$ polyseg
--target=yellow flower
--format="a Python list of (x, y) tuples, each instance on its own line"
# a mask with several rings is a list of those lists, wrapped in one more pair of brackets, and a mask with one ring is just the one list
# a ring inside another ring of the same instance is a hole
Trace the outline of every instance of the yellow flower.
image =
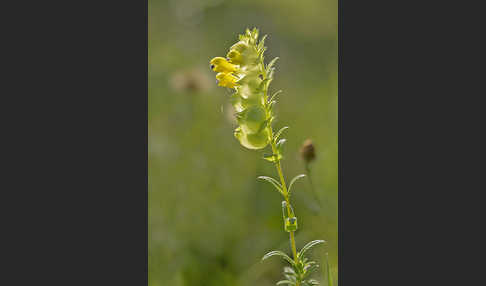
[[(210, 61), (211, 69), (217, 73), (216, 77), (219, 86), (235, 89), (235, 93), (232, 94), (231, 101), (234, 108), (237, 113), (237, 122), (239, 126), (235, 131), (234, 135), (240, 142), (245, 147), (249, 149), (261, 149), (268, 145), (271, 141), (270, 130), (268, 125), (271, 121), (272, 115), (271, 110), (267, 110), (265, 92), (269, 85), (263, 85), (263, 53), (265, 49), (263, 42), (257, 43), (258, 31), (255, 29), (251, 31), (247, 29), (246, 34), (239, 36), (239, 41), (231, 47), (225, 58), (221, 57), (215, 57)], [(271, 79), (272, 72), (267, 76)]]
[(221, 72), (216, 75), (216, 79), (218, 80), (218, 85), (221, 86), (230, 88), (234, 88), (237, 84), (236, 83), (237, 78), (230, 73), (223, 73)]
[(237, 71), (237, 67), (234, 65), (228, 62), (228, 60), (224, 58), (220, 57), (215, 57), (210, 61), (211, 67), (212, 70), (216, 72), (223, 73), (228, 73)]

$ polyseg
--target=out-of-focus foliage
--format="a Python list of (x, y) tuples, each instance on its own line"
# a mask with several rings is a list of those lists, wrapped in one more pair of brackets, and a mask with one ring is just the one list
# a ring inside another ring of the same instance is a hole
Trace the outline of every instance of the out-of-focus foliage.
[[(315, 149), (315, 158), (311, 164), (313, 183), (321, 205), (316, 202), (307, 177), (301, 179), (292, 189), (292, 201), (299, 218), (299, 229), (296, 233), (297, 248), (302, 248), (309, 240), (326, 239), (325, 245), (309, 255), (322, 266), (326, 265), (324, 252), (328, 252), (331, 271), (335, 282), (337, 275), (337, 68), (337, 0), (270, 1), (176, 0), (165, 1), (149, 0), (149, 127), (149, 286), (207, 285), (258, 286), (272, 285), (283, 278), (281, 270), (285, 263), (279, 260), (260, 262), (261, 256), (273, 249), (280, 249), (290, 254), (288, 238), (283, 231), (280, 196), (271, 185), (255, 178), (261, 175), (276, 176), (273, 164), (261, 159), (265, 151), (247, 150), (232, 136), (236, 125), (227, 90), (218, 88), (208, 63), (213, 57), (226, 54), (226, 48), (237, 40), (237, 35), (247, 28), (259, 27), (261, 34), (268, 34), (266, 61), (279, 56), (270, 93), (282, 89), (275, 111), (277, 118), (273, 125), (275, 130), (288, 125), (282, 165), (287, 181), (306, 170), (298, 150), (307, 138), (311, 138)], [(313, 276), (324, 284), (325, 269)]]

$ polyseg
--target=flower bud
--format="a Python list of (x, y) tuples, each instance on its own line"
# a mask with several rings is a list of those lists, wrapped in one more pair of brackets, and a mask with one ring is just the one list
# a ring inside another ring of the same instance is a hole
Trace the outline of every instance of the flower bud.
[(311, 140), (309, 139), (307, 139), (303, 144), (300, 150), (300, 153), (302, 158), (306, 163), (310, 163), (311, 161), (315, 159), (315, 149), (313, 144)]

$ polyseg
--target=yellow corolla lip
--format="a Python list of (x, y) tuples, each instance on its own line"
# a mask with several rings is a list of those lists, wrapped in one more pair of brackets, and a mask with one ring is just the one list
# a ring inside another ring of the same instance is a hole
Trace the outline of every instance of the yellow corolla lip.
[(221, 86), (230, 88), (234, 88), (237, 84), (236, 83), (237, 78), (231, 74), (229, 73), (218, 73), (216, 76), (217, 81), (218, 79), (218, 85)]
[(229, 62), (228, 61), (227, 59), (220, 57), (215, 57), (210, 61), (211, 69), (216, 72), (228, 73), (237, 71), (238, 70), (237, 66), (234, 65)]

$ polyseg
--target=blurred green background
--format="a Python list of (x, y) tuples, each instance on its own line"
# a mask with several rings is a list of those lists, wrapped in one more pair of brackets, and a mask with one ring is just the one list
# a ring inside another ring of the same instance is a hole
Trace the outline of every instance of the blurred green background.
[[(277, 176), (274, 166), (261, 158), (265, 151), (245, 150), (233, 136), (235, 125), (228, 99), (228, 90), (216, 86), (215, 74), (209, 69), (209, 60), (216, 56), (225, 56), (230, 46), (237, 41), (237, 36), (247, 28), (258, 27), (261, 35), (268, 34), (266, 62), (277, 56), (275, 79), (270, 86), (271, 93), (282, 88), (276, 108), (277, 119), (274, 124), (274, 130), (287, 125), (291, 127), (282, 136), (288, 140), (284, 149), (283, 171), (288, 181), (296, 175), (305, 172), (303, 161), (299, 156), (299, 149), (305, 139), (310, 138), (314, 142), (317, 157), (311, 166), (314, 185), (322, 207), (318, 207), (308, 180), (304, 179), (295, 184), (292, 199), (299, 221), (299, 229), (295, 235), (298, 249), (310, 240), (323, 239), (327, 241), (326, 245), (316, 247), (311, 256), (322, 263), (328, 251), (335, 282), (337, 277), (337, 252), (338, 246), (337, 223), (337, 151), (337, 53), (337, 0), (274, 1), (172, 0), (149, 0), (149, 64), (148, 124), (149, 140), (149, 286), (272, 285), (282, 278), (283, 260), (275, 258), (260, 263), (261, 257), (270, 250), (280, 249), (290, 254), (288, 234), (283, 231), (281, 197), (270, 184), (256, 179), (258, 175)], [(324, 273), (319, 271), (314, 277), (323, 282)]]

